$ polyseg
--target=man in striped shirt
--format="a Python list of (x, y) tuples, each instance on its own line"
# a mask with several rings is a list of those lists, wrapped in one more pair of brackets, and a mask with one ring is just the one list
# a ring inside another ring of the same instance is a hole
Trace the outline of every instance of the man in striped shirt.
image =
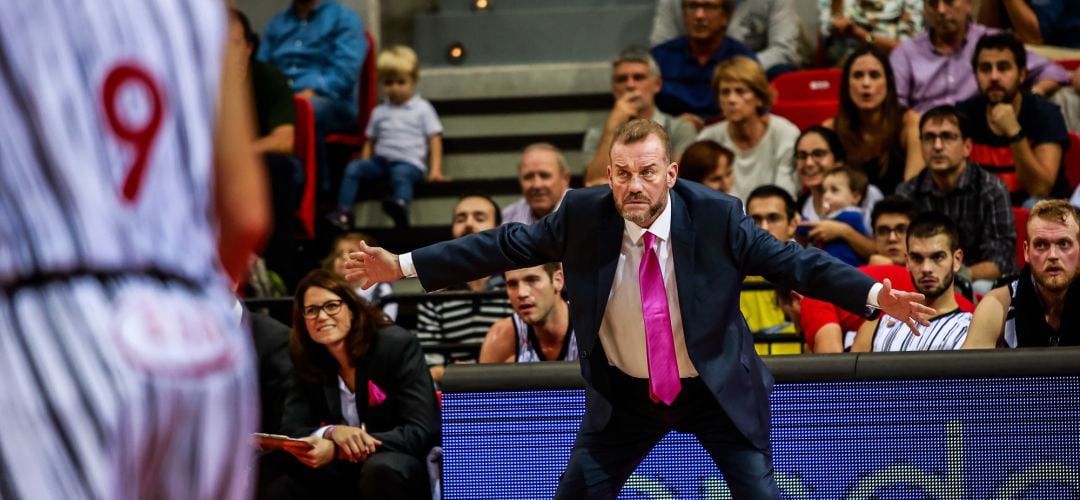
[[(484, 298), (475, 297), (450, 300), (436, 300), (419, 303), (417, 311), (417, 335), (423, 347), (427, 352), (425, 356), (434, 381), (440, 384), (445, 364), (452, 362), (476, 362), (478, 349), (493, 323), (514, 313), (507, 296), (498, 297)], [(477, 194), (468, 194), (461, 197), (454, 210), (452, 229), (453, 239), (496, 227), (501, 223), (499, 207), (490, 197)], [(465, 283), (445, 291), (473, 292), (477, 293), (499, 291), (504, 288), (504, 277), (500, 274)], [(447, 344), (473, 344), (474, 349), (466, 348), (444, 354), (440, 352), (431, 352), (436, 345), (445, 348)]]
[(960, 310), (954, 295), (954, 276), (963, 263), (963, 252), (959, 244), (958, 228), (950, 218), (938, 212), (926, 212), (916, 218), (909, 227), (907, 237), (908, 260), (907, 267), (917, 292), (924, 295), (924, 304), (936, 310), (938, 315), (926, 319), (931, 323), (923, 328), (921, 334), (912, 332), (904, 322), (885, 314), (876, 320), (866, 322), (860, 328), (850, 351), (859, 352), (945, 350), (959, 349), (966, 337), (973, 314)]

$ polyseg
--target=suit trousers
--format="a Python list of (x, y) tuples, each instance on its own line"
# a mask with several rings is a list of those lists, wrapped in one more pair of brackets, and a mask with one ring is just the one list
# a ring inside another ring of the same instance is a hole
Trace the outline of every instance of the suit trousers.
[(581, 499), (615, 499), (623, 485), (648, 453), (671, 429), (695, 435), (719, 468), (736, 499), (780, 499), (774, 476), (770, 451), (757, 448), (738, 431), (701, 378), (683, 378), (681, 391), (671, 406), (652, 402), (649, 397), (648, 380), (630, 377), (616, 368), (610, 367), (612, 417), (602, 429), (591, 428), (589, 419), (584, 419), (573, 448), (568, 466), (561, 479), (555, 498), (560, 500)]

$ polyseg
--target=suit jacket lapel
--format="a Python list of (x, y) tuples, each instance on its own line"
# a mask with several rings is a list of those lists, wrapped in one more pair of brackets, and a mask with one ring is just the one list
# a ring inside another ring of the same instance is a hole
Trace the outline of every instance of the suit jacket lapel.
[(338, 424), (343, 422), (343, 415), (341, 405), (341, 396), (338, 376), (329, 377), (323, 385), (324, 394), (329, 408), (330, 414), (336, 421), (330, 422), (326, 422), (326, 424)]
[(357, 364), (355, 374), (355, 390), (357, 413), (360, 423), (365, 421), (368, 408), (368, 381), (370, 378), (368, 372), (369, 366), (366, 360), (371, 354), (371, 349), (369, 348), (368, 352)]
[(679, 305), (683, 322), (684, 335), (690, 339), (690, 331), (694, 328), (695, 322), (693, 281), (695, 274), (695, 236), (689, 212), (685, 203), (675, 191), (671, 189), (672, 212), (671, 235), (675, 272), (677, 284)]
[(595, 324), (591, 326), (591, 338), (595, 339), (604, 316), (619, 258), (625, 229), (623, 219), (619, 214), (612, 199), (601, 216), (598, 232), (595, 236), (596, 240), (597, 283), (596, 288), (595, 312), (593, 316)]

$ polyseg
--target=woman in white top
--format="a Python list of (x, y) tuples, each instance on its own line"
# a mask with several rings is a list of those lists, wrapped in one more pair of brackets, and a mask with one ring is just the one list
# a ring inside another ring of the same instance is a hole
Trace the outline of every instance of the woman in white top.
[(800, 130), (787, 119), (768, 113), (774, 98), (764, 71), (755, 60), (743, 56), (736, 56), (719, 63), (713, 76), (712, 87), (717, 96), (719, 106), (726, 120), (704, 128), (698, 136), (698, 140), (712, 140), (735, 152), (734, 173), (734, 184), (731, 194), (745, 200), (746, 196), (756, 187), (767, 184), (774, 184), (788, 191), (793, 197), (797, 195), (799, 185), (792, 161), (793, 146)]

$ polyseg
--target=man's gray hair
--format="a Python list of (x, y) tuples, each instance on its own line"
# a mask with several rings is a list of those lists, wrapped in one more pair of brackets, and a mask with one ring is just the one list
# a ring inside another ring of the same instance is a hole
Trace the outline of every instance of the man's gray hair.
[(660, 70), (655, 60), (652, 56), (649, 50), (643, 47), (634, 45), (626, 48), (619, 52), (612, 62), (612, 66), (613, 72), (620, 64), (627, 63), (639, 63), (646, 64), (649, 68), (651, 76), (655, 79), (660, 76)]
[[(552, 144), (547, 142), (536, 142), (525, 147), (522, 153), (522, 157), (531, 150), (539, 150), (548, 151), (554, 154), (559, 167), (560, 173), (566, 174), (570, 173), (570, 167), (564, 155), (559, 148)], [(521, 164), (519, 160), (519, 169), (520, 171)]]

